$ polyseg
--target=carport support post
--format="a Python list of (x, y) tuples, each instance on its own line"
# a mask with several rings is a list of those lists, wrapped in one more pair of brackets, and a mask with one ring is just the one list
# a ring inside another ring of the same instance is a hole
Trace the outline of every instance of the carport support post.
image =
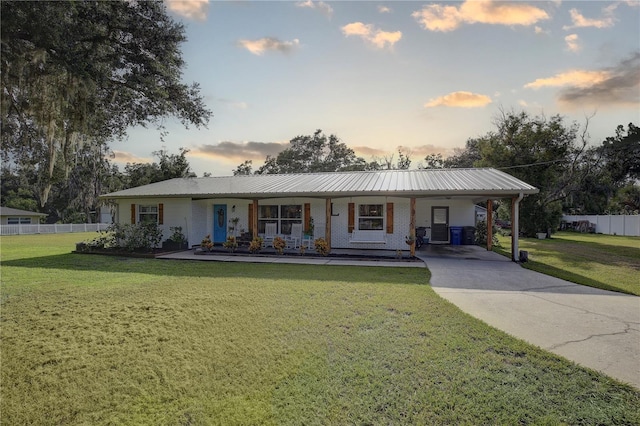
[(519, 262), (519, 202), (523, 199), (523, 194), (519, 194), (519, 197), (512, 197), (511, 227), (511, 235), (512, 257), (512, 261)]
[(493, 204), (490, 198), (487, 202), (487, 250), (490, 251), (492, 250), (493, 228)]
[(410, 246), (410, 254), (412, 257), (415, 256), (416, 236), (415, 230), (416, 220), (415, 214), (416, 208), (416, 197), (411, 197), (410, 200), (410, 229), (409, 233), (411, 240), (415, 242)]
[(327, 197), (326, 202), (326, 218), (325, 235), (325, 239), (327, 243), (328, 249), (330, 252), (331, 248), (331, 199)]

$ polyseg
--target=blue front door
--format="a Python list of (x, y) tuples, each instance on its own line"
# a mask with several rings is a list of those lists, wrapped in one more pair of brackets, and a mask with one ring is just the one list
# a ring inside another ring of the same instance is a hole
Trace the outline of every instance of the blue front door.
[(224, 205), (214, 204), (213, 231), (213, 243), (222, 243), (226, 241), (227, 235), (227, 207), (228, 206)]

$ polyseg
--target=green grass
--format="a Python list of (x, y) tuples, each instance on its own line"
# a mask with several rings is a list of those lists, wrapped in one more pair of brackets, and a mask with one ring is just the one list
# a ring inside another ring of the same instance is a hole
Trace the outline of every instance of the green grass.
[(251, 264), (140, 259), (70, 254), (74, 243), (87, 237), (75, 235), (2, 237), (0, 408), (2, 424), (254, 425), (319, 424), (640, 424), (640, 391), (506, 335), (465, 314), (436, 295), (427, 284), (430, 275), (423, 269)]
[[(572, 232), (558, 232), (549, 239), (541, 240), (529, 238), (520, 238), (519, 250), (525, 250), (529, 252), (529, 262), (522, 264), (527, 268), (576, 283), (593, 287), (636, 295), (640, 296), (640, 237), (631, 237), (596, 234), (583, 234)], [(510, 237), (498, 236), (502, 247), (495, 250), (510, 257), (511, 241)]]

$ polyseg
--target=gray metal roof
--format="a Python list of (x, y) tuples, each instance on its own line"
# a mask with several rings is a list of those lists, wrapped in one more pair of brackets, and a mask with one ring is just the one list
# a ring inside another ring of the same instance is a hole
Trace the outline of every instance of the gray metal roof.
[(267, 175), (251, 175), (220, 177), (188, 178), (178, 178), (102, 195), (103, 199), (140, 198), (245, 198), (252, 199), (299, 196), (314, 197), (337, 197), (371, 195), (424, 197), (447, 196), (460, 196), (478, 198), (489, 196), (509, 197), (520, 193), (527, 194), (537, 193), (538, 189), (504, 172), (490, 168), (475, 168), (473, 169), (439, 169), (401, 170)]
[(3, 216), (47, 216), (46, 214), (37, 212), (33, 212), (24, 210), (1, 206), (0, 207), (0, 215)]

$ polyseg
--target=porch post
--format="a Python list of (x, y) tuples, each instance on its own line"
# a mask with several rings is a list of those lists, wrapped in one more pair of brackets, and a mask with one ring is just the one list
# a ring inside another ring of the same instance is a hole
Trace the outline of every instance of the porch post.
[(410, 200), (410, 229), (409, 236), (414, 242), (410, 247), (410, 254), (412, 257), (415, 256), (416, 238), (415, 227), (416, 223), (416, 219), (415, 215), (416, 211), (416, 197), (411, 197)]
[(331, 199), (327, 197), (326, 202), (326, 217), (325, 236), (325, 240), (327, 244), (329, 251), (331, 250)]
[(487, 250), (490, 251), (492, 250), (492, 242), (493, 234), (492, 236), (493, 230), (493, 209), (492, 200), (490, 199), (488, 200), (487, 201)]
[(253, 232), (253, 238), (257, 238), (258, 236), (258, 200), (254, 198), (253, 203), (253, 214), (251, 220), (252, 220), (252, 224), (251, 224)]

